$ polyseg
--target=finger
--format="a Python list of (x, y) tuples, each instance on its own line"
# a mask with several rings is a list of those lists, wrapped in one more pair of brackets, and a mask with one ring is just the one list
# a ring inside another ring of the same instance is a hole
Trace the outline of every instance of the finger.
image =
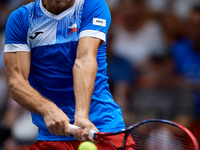
[(76, 140), (81, 141), (81, 135), (83, 131), (81, 128), (77, 128), (79, 129), (74, 129), (73, 134), (75, 139), (78, 139)]
[(58, 136), (59, 134), (58, 128), (55, 126), (50, 128), (53, 130), (54, 134)]
[(56, 128), (52, 126), (48, 128), (51, 134), (52, 134), (56, 135), (57, 133), (56, 129), (54, 129)]
[(68, 137), (70, 137), (70, 129), (69, 124), (66, 120), (66, 123), (65, 121), (63, 126), (64, 134), (64, 135)]
[(83, 141), (87, 140), (85, 141), (90, 141), (94, 143), (98, 143), (99, 142), (91, 137), (90, 136), (90, 130), (93, 130), (98, 131), (98, 129), (94, 126), (88, 126), (88, 128), (85, 128), (83, 132), (81, 137)]
[(73, 131), (73, 135), (76, 140), (80, 140), (78, 138), (78, 130), (80, 129), (74, 129)]
[(55, 127), (53, 127), (54, 129), (55, 134), (58, 135), (62, 135), (62, 129), (63, 131), (62, 126), (58, 121), (55, 125)]
[(88, 141), (92, 142), (96, 144), (100, 141), (95, 140), (91, 137), (90, 136), (87, 138), (87, 142)]
[(59, 135), (64, 136), (65, 135), (64, 130), (64, 125), (62, 123), (62, 125), (57, 127)]
[(54, 131), (50, 128), (48, 128), (49, 132), (52, 134), (54, 134)]
[(81, 135), (81, 140), (84, 141), (88, 140), (89, 136), (90, 128), (84, 128), (84, 129)]

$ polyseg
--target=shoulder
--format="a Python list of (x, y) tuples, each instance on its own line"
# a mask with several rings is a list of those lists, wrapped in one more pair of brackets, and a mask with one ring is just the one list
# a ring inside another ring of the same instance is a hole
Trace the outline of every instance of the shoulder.
[(25, 5), (24, 5), (19, 8), (13, 11), (10, 15), (8, 19), (9, 21), (9, 19), (13, 19), (17, 21), (18, 20), (22, 20), (28, 17), (29, 11), (28, 12), (28, 7)]
[(31, 4), (24, 5), (17, 9), (12, 12), (9, 16), (7, 22), (7, 27), (9, 24), (17, 26), (18, 24), (21, 27), (25, 26), (30, 22), (28, 22), (31, 9), (31, 8), (33, 5), (33, 3), (29, 3)]
[(10, 14), (9, 18), (11, 18), (24, 20), (28, 21), (26, 19), (29, 17), (31, 12), (33, 12), (35, 4), (35, 2), (31, 2), (31, 3), (24, 5), (15, 10)]
[(29, 3), (31, 4), (21, 6), (21, 7), (15, 10), (9, 15), (6, 26), (5, 33), (6, 40), (5, 41), (6, 44), (11, 43), (16, 43), (20, 42), (21, 44), (21, 41), (25, 42), (29, 26), (29, 19), (30, 13), (32, 9), (30, 8), (32, 7), (34, 3)]
[(83, 8), (84, 13), (85, 11), (88, 12), (92, 13), (93, 12), (103, 13), (103, 12), (108, 14), (109, 12), (110, 14), (108, 6), (105, 0), (85, 0), (85, 2)]
[[(105, 0), (85, 0), (84, 6), (83, 7), (82, 20), (83, 22), (87, 22), (93, 20), (93, 24), (100, 24), (101, 26), (101, 21), (103, 21), (102, 23), (103, 27), (105, 24), (104, 24), (106, 21), (106, 26), (109, 27), (111, 22), (111, 16), (109, 8)], [(97, 20), (94, 19), (99, 19)], [(98, 21), (100, 22), (97, 22)]]
[[(80, 34), (79, 38), (86, 37), (84, 36), (99, 38), (105, 42), (106, 42), (106, 36), (111, 23), (111, 17), (109, 9), (107, 4), (105, 0), (85, 0), (84, 2), (81, 19), (81, 23)], [(82, 0), (78, 0), (80, 1)]]
[(105, 5), (107, 4), (105, 0), (85, 0), (84, 6), (87, 7), (94, 7), (98, 6)]

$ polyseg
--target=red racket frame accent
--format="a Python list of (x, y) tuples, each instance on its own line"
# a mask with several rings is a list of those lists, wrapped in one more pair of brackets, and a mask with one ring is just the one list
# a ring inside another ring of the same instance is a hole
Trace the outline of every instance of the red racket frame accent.
[[(176, 123), (174, 124), (177, 124), (179, 127), (180, 128), (187, 133), (193, 142), (195, 149), (195, 150), (199, 150), (199, 146), (197, 141), (193, 134), (190, 132), (192, 131), (190, 131), (186, 128), (181, 125), (180, 125)], [(174, 123), (174, 122), (173, 121), (173, 123)]]

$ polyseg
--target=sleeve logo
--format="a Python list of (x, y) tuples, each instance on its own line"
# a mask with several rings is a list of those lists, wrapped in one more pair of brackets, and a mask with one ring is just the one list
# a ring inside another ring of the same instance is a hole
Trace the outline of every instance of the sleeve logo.
[(97, 18), (93, 18), (93, 25), (96, 25), (106, 27), (106, 20), (104, 19)]

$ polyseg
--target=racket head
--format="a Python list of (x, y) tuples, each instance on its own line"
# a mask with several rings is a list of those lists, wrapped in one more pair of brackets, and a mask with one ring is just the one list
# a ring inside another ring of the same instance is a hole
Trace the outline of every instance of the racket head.
[(171, 121), (159, 119), (149, 119), (140, 122), (134, 125), (134, 126), (130, 133), (136, 143), (136, 149), (150, 149), (171, 150), (199, 150), (199, 146), (197, 141), (193, 134), (186, 128), (181, 125)]
[[(197, 141), (193, 134), (186, 128), (174, 122), (166, 120), (160, 119), (149, 119), (137, 123), (125, 129), (115, 132), (109, 132), (105, 133), (103, 132), (99, 132), (95, 133), (94, 138), (99, 139), (106, 136), (110, 136), (124, 133), (124, 135), (130, 134), (135, 142), (136, 144), (135, 149), (138, 150), (199, 150), (199, 146)], [(122, 144), (125, 145), (125, 143)]]

